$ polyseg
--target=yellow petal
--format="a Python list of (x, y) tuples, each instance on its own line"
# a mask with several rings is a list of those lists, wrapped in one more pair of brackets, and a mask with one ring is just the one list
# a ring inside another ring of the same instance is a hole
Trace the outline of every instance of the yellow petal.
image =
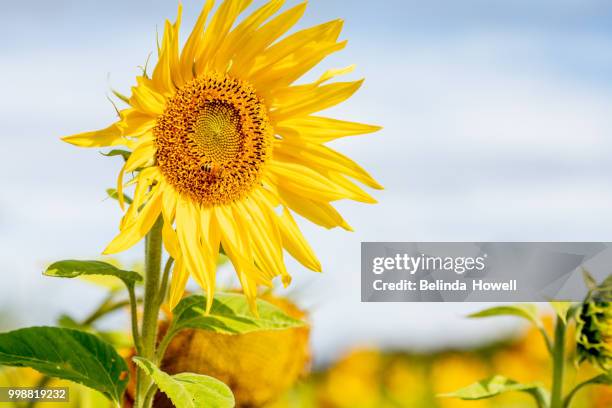
[(235, 64), (232, 66), (241, 67), (247, 65), (250, 61), (254, 62), (254, 58), (297, 23), (302, 16), (306, 8), (306, 3), (302, 3), (282, 13), (257, 30), (245, 39), (240, 51), (234, 57)]
[(176, 233), (170, 223), (165, 221), (162, 228), (162, 232), (163, 244), (167, 251), (175, 260), (181, 257), (180, 247)]
[(328, 108), (336, 105), (344, 101), (350, 97), (359, 89), (364, 80), (350, 82), (338, 82), (318, 87), (300, 98), (277, 108), (270, 113), (271, 120), (275, 122), (280, 122), (291, 117), (302, 116), (308, 115)]
[(253, 200), (251, 204), (253, 208), (251, 214), (255, 220), (260, 220), (260, 234), (266, 234), (259, 239), (265, 240), (265, 236), (269, 236), (269, 245), (271, 246), (268, 250), (272, 257), (271, 261), (275, 263), (275, 274), (281, 274), (283, 285), (288, 286), (292, 279), (286, 268), (283, 258), (283, 241), (280, 230), (278, 217), (274, 210), (276, 206), (275, 202), (271, 201), (261, 188), (252, 193)]
[(292, 118), (276, 123), (275, 131), (280, 135), (287, 138), (294, 138), (299, 137), (305, 141), (316, 143), (323, 143), (343, 137), (370, 133), (378, 131), (382, 127), (322, 117), (314, 116), (303, 116), (305, 117)]
[(254, 270), (253, 255), (250, 238), (247, 231), (240, 220), (243, 216), (231, 205), (214, 207), (215, 214), (221, 234), (221, 241), (223, 248), (234, 266), (244, 292), (248, 300), (252, 311), (256, 314), (256, 307), (255, 300), (257, 293), (257, 283), (255, 279), (256, 274)]
[(335, 20), (313, 27), (301, 30), (286, 37), (270, 47), (254, 62), (248, 73), (249, 80), (253, 83), (261, 82), (272, 83), (274, 78), (270, 78), (269, 74), (279, 70), (274, 68), (276, 64), (287, 65), (289, 61), (299, 60), (303, 55), (303, 51), (308, 47), (312, 48), (317, 44), (324, 44), (328, 46), (336, 41), (341, 31), (343, 23), (342, 20)]
[(187, 268), (201, 287), (205, 289), (209, 297), (213, 296), (215, 283), (208, 280), (208, 275), (205, 273), (206, 269), (206, 263), (205, 258), (209, 255), (204, 247), (200, 243), (202, 238), (200, 226), (198, 222), (199, 217), (198, 210), (190, 200), (179, 196), (177, 203), (176, 212), (176, 230), (179, 242), (185, 262)]
[(314, 143), (291, 140), (276, 141), (275, 154), (275, 158), (286, 161), (303, 164), (322, 173), (331, 170), (351, 177), (375, 189), (382, 189), (382, 186), (375, 181), (365, 170), (351, 159), (328, 147)]
[[(228, 61), (232, 59), (235, 53), (239, 54), (247, 48), (249, 39), (257, 29), (271, 16), (278, 11), (283, 4), (285, 0), (271, 0), (247, 17), (233, 30), (229, 34), (226, 38), (222, 46), (218, 51), (216, 59), (216, 64), (215, 68), (219, 71), (223, 71), (226, 67)], [(238, 64), (233, 64), (231, 70), (237, 77), (241, 77), (239, 70), (236, 70)]]
[(63, 137), (62, 140), (71, 144), (81, 147), (98, 147), (115, 146), (123, 143), (122, 132), (121, 128), (117, 122), (108, 127), (100, 130), (85, 132)]
[(156, 146), (154, 141), (147, 141), (149, 142), (142, 143), (137, 149), (133, 151), (128, 159), (125, 164), (125, 172), (130, 172), (135, 170), (141, 167), (145, 167), (148, 163), (152, 163), (155, 160)]
[[(120, 230), (130, 225), (136, 219), (136, 215), (141, 208), (153, 194), (162, 193), (161, 185), (158, 185), (159, 171), (156, 167), (150, 167), (143, 170), (128, 184), (133, 183), (137, 184), (135, 190), (131, 205), (121, 221)], [(120, 198), (120, 205), (122, 202), (124, 184), (119, 183), (117, 187), (118, 195)], [(120, 176), (122, 178), (123, 167)]]
[(245, 223), (245, 227), (248, 228), (249, 234), (253, 242), (252, 247), (254, 251), (256, 263), (263, 272), (266, 278), (271, 279), (278, 275), (283, 276), (283, 280), (290, 279), (285, 267), (283, 260), (282, 245), (278, 228), (273, 219), (269, 218), (267, 213), (264, 212), (256, 202), (256, 198), (253, 195), (252, 198), (242, 203), (236, 203), (237, 207), (242, 207), (242, 211), (250, 215), (250, 222)]
[(181, 299), (184, 293), (187, 282), (188, 281), (189, 273), (185, 267), (183, 262), (181, 258), (175, 258), (175, 261), (172, 273), (172, 278), (169, 292), (168, 305), (170, 309), (174, 309)]
[(155, 117), (135, 109), (126, 109), (120, 112), (122, 120), (121, 119), (120, 125), (123, 136), (134, 136), (132, 137), (140, 136), (149, 131), (155, 126)]
[(321, 272), (321, 264), (314, 252), (300, 231), (298, 226), (290, 212), (285, 206), (282, 215), (278, 217), (279, 221), (278, 223), (282, 239), (283, 245), (291, 255), (303, 265), (308, 268), (314, 271)]
[(213, 59), (219, 47), (223, 42), (238, 16), (251, 2), (251, 0), (225, 0), (219, 7), (206, 30), (203, 40), (199, 42), (196, 52), (195, 63), (195, 70), (198, 75), (206, 70)]
[(232, 254), (228, 254), (236, 267), (242, 267), (247, 270), (250, 266), (246, 266), (253, 263), (252, 254), (250, 246), (250, 240), (245, 230), (238, 223), (231, 205), (219, 206), (214, 208), (215, 213), (215, 217), (218, 223), (221, 234), (221, 241), (224, 249)]
[(149, 231), (161, 213), (161, 195), (157, 189), (156, 191), (138, 214), (135, 222), (123, 229), (121, 231), (117, 237), (110, 243), (104, 251), (104, 254), (112, 254), (120, 252), (130, 248), (143, 238)]
[(206, 312), (209, 313), (213, 303), (213, 296), (215, 287), (217, 262), (219, 256), (220, 240), (220, 232), (215, 220), (213, 211), (209, 208), (202, 208), (199, 213), (200, 217), (199, 221), (202, 234), (202, 245), (206, 250), (205, 262), (206, 262), (204, 273), (207, 281), (211, 289), (208, 293), (206, 308)]
[(150, 79), (140, 76), (142, 77), (137, 77), (137, 86), (132, 87), (132, 94), (130, 98), (130, 105), (142, 112), (152, 116), (156, 116), (163, 113), (165, 104), (165, 97), (160, 92), (164, 92), (164, 88), (157, 89), (158, 85)]
[(346, 41), (335, 43), (314, 43), (305, 47), (298, 53), (289, 56), (275, 64), (264, 74), (260, 74), (255, 78), (251, 78), (250, 82), (255, 85), (264, 98), (269, 98), (275, 89), (281, 89), (286, 87), (293, 83), (304, 75), (325, 58), (333, 53), (343, 49), (346, 45)]
[(117, 122), (102, 130), (81, 133), (61, 138), (67, 142), (82, 147), (99, 147), (114, 146), (122, 144), (127, 144), (129, 141), (122, 136), (139, 136), (150, 130), (154, 126), (155, 122), (153, 117), (136, 109), (129, 108), (123, 110), (119, 113), (121, 119)]
[(182, 3), (179, 2), (176, 22), (172, 25), (170, 49), (169, 54), (169, 60), (170, 70), (172, 82), (175, 87), (180, 87), (183, 85), (184, 81), (181, 70), (179, 50), (179, 33), (181, 24), (182, 10)]
[(163, 187), (165, 191), (163, 197), (162, 206), (162, 210), (164, 217), (165, 223), (173, 224), (175, 216), (176, 210), (177, 199), (178, 195), (170, 185), (164, 183)]
[(334, 228), (339, 226), (348, 231), (354, 231), (343, 218), (338, 211), (333, 208), (329, 203), (320, 201), (311, 200), (293, 193), (291, 191), (279, 188), (279, 194), (286, 206), (316, 224), (329, 229)]
[(158, 62), (153, 73), (152, 78), (154, 84), (157, 90), (161, 91), (164, 95), (172, 95), (176, 86), (182, 85), (182, 79), (178, 64), (178, 32), (180, 25), (182, 14), (182, 4), (179, 3), (177, 19), (173, 26), (167, 19), (165, 26), (161, 49), (158, 54), (159, 55)]
[(268, 173), (267, 177), (273, 180), (276, 186), (305, 197), (316, 197), (318, 200), (331, 201), (347, 198), (346, 193), (340, 190), (330, 183), (328, 179), (315, 171), (305, 166), (298, 164), (275, 160), (268, 163)]
[(124, 173), (134, 171), (140, 167), (144, 167), (148, 164), (152, 164), (155, 157), (156, 148), (154, 142), (150, 141), (142, 144), (134, 151), (126, 162), (122, 167), (118, 175), (117, 182), (117, 195), (119, 204), (121, 209), (124, 210), (124, 195), (123, 191), (124, 185)]
[(311, 92), (313, 91), (322, 84), (340, 75), (343, 75), (352, 72), (355, 68), (355, 64), (347, 67), (338, 69), (332, 69), (325, 71), (317, 81), (303, 85), (287, 86), (289, 87), (275, 89), (269, 92), (270, 98), (269, 103), (273, 106), (281, 106), (285, 104), (292, 103), (294, 100), (308, 98)]
[(316, 84), (320, 84), (328, 81), (336, 77), (336, 76), (345, 75), (354, 71), (356, 65), (352, 65), (342, 68), (334, 69), (330, 69), (326, 71), (322, 75), (316, 82)]
[(208, 15), (214, 4), (214, 0), (206, 0), (201, 12), (192, 31), (185, 44), (180, 58), (180, 62), (183, 79), (188, 80), (194, 76), (194, 66), (196, 50), (203, 36), (203, 31)]

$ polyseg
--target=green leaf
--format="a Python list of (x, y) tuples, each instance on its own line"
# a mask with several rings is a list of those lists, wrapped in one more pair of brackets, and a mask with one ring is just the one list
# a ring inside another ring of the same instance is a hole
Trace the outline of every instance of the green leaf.
[(0, 334), (0, 365), (33, 368), (46, 375), (76, 382), (97, 390), (119, 405), (128, 381), (128, 368), (122, 357), (109, 345), (92, 334), (76, 330), (52, 327), (31, 327)]
[(555, 311), (558, 317), (562, 320), (564, 324), (567, 324), (567, 321), (569, 317), (569, 312), (573, 304), (570, 302), (556, 301), (553, 301), (549, 302), (551, 306)]
[(242, 294), (234, 293), (216, 293), (211, 310), (208, 316), (205, 312), (206, 297), (201, 295), (193, 295), (182, 299), (173, 311), (174, 317), (171, 330), (176, 331), (187, 328), (193, 328), (228, 334), (241, 334), (255, 331), (284, 329), (305, 326), (305, 322), (291, 317), (279, 308), (258, 298), (257, 305), (259, 317), (254, 316), (250, 310), (246, 297)]
[(83, 275), (99, 275), (114, 276), (120, 279), (129, 287), (143, 280), (142, 276), (135, 272), (122, 270), (112, 265), (105, 262), (99, 261), (65, 260), (56, 262), (50, 265), (44, 273), (44, 275), (55, 277), (68, 278), (74, 278)]
[(481, 318), (499, 316), (514, 316), (524, 318), (530, 321), (540, 327), (542, 324), (538, 316), (538, 310), (536, 306), (532, 304), (517, 304), (515, 305), (507, 305), (492, 307), (470, 315), (467, 317), (474, 318)]
[[(118, 200), (118, 193), (116, 189), (112, 188), (108, 188), (106, 191), (107, 195), (111, 198), (115, 200)], [(123, 196), (125, 203), (130, 204), (133, 202), (132, 198), (131, 198), (123, 193)]]
[(474, 318), (479, 318), (499, 316), (514, 316), (526, 319), (533, 323), (539, 330), (546, 344), (548, 350), (552, 355), (552, 342), (541, 320), (538, 315), (538, 310), (536, 306), (532, 304), (516, 304), (514, 305), (508, 305), (492, 307), (470, 315), (467, 317)]
[(131, 154), (131, 152), (126, 150), (118, 149), (114, 149), (106, 153), (102, 152), (100, 153), (104, 156), (111, 157), (116, 156), (120, 156), (126, 161), (128, 160)]
[(222, 382), (212, 377), (208, 376), (190, 373), (181, 373), (172, 376), (160, 370), (149, 360), (139, 357), (133, 357), (133, 361), (153, 380), (160, 390), (166, 394), (177, 408), (195, 408), (204, 406), (212, 408), (229, 408), (234, 407), (235, 403), (234, 397), (230, 388)]
[(547, 391), (538, 383), (522, 384), (502, 376), (498, 375), (493, 377), (477, 382), (451, 393), (441, 394), (437, 395), (441, 397), (458, 398), (466, 400), (477, 400), (490, 398), (506, 392), (516, 391), (529, 393), (538, 401), (539, 406), (547, 406), (549, 397)]

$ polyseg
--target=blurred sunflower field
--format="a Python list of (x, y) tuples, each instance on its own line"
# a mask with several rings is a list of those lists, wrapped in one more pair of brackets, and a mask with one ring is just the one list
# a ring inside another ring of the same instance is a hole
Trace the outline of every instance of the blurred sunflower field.
[[(550, 385), (551, 365), (544, 342), (536, 329), (530, 329), (513, 338), (472, 349), (456, 350), (445, 350), (429, 353), (416, 353), (409, 350), (386, 350), (364, 347), (348, 350), (345, 355), (325, 367), (316, 368), (311, 374), (299, 382), (279, 400), (269, 405), (268, 408), (304, 408), (311, 407), (344, 408), (405, 407), (410, 408), (513, 408), (534, 406), (530, 397), (520, 393), (506, 393), (489, 400), (471, 401), (437, 397), (438, 394), (450, 392), (495, 374), (500, 374), (522, 382), (540, 382)], [(612, 406), (612, 388), (605, 385), (582, 389), (571, 403), (573, 408), (607, 408)], [(567, 388), (591, 377), (597, 372), (596, 367), (582, 367), (579, 373), (575, 370), (568, 372), (566, 378)], [(552, 331), (552, 318), (546, 317), (547, 329)]]
[[(537, 329), (526, 329), (515, 337), (469, 349), (448, 349), (429, 352), (418, 352), (408, 349), (383, 349), (357, 346), (348, 350), (336, 360), (313, 367), (309, 339), (310, 330), (308, 326), (279, 330), (264, 331), (237, 335), (228, 335), (199, 330), (185, 330), (169, 344), (162, 366), (167, 373), (188, 371), (210, 375), (220, 379), (231, 387), (238, 407), (287, 408), (374, 408), (378, 407), (435, 408), (513, 408), (534, 406), (531, 397), (521, 393), (506, 393), (488, 400), (472, 401), (438, 397), (441, 394), (453, 391), (495, 374), (500, 374), (521, 382), (540, 382), (550, 387), (551, 365), (546, 346)], [(72, 407), (91, 408), (112, 406), (101, 394), (78, 384), (46, 377), (31, 369), (7, 367), (0, 370), (0, 387), (70, 387), (70, 403), (14, 403), (11, 407)], [(583, 389), (577, 393), (571, 406), (575, 408), (606, 408), (612, 406), (612, 388), (604, 384)], [(572, 369), (565, 375), (567, 389), (597, 374), (597, 367), (587, 364), (579, 370)], [(295, 318), (305, 318), (307, 314), (288, 299), (268, 295), (262, 297)], [(125, 338), (116, 333), (108, 339), (119, 347), (124, 344), (122, 353), (128, 362), (133, 352), (129, 346), (125, 346)], [(158, 392), (153, 404), (155, 408), (174, 407), (165, 396)], [(545, 314), (544, 319), (546, 332), (552, 332), (553, 317)], [(126, 405), (129, 406), (134, 384), (126, 392)], [(574, 333), (568, 335), (568, 346), (574, 340)], [(159, 328), (162, 332), (167, 323), (162, 321)], [(573, 349), (568, 347), (568, 359)]]

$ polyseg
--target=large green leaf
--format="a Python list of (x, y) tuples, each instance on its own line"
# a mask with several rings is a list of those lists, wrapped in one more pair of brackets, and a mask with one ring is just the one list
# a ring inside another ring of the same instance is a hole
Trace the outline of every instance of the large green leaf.
[(257, 300), (257, 305), (259, 317), (254, 316), (249, 307), (248, 301), (244, 295), (236, 293), (219, 293), (215, 295), (210, 313), (205, 312), (206, 297), (199, 295), (194, 295), (184, 298), (173, 310), (174, 319), (172, 325), (172, 330), (176, 331), (186, 328), (194, 328), (228, 334), (239, 334), (264, 330), (276, 330), (304, 326), (305, 322), (291, 317), (279, 308), (261, 299)]
[(160, 370), (149, 360), (139, 357), (134, 357), (133, 361), (153, 380), (160, 390), (166, 394), (177, 408), (196, 408), (205, 406), (211, 408), (229, 408), (234, 407), (235, 403), (234, 397), (230, 388), (222, 382), (212, 377), (208, 376), (190, 373), (181, 373), (172, 376)]
[(122, 270), (106, 262), (91, 260), (64, 260), (53, 263), (44, 271), (44, 275), (65, 278), (74, 278), (83, 275), (97, 275), (114, 276), (122, 280), (128, 287), (133, 285), (137, 282), (141, 282), (143, 279), (141, 275), (135, 272)]
[(46, 375), (73, 381), (84, 385), (99, 391), (118, 405), (127, 384), (128, 368), (122, 357), (117, 354), (113, 347), (91, 334), (77, 330), (52, 327), (31, 327), (0, 334), (0, 365), (23, 367), (31, 367)]
[(528, 320), (540, 327), (543, 326), (538, 316), (538, 310), (536, 306), (532, 304), (517, 304), (515, 305), (505, 305), (492, 307), (469, 315), (470, 318), (481, 318), (499, 316), (514, 316), (523, 318)]
[(547, 391), (538, 383), (523, 384), (499, 375), (472, 384), (454, 392), (437, 395), (440, 397), (447, 397), (458, 398), (466, 400), (477, 400), (491, 398), (496, 396), (502, 393), (516, 391), (525, 392), (533, 396), (536, 400), (539, 406), (547, 406), (549, 397)]

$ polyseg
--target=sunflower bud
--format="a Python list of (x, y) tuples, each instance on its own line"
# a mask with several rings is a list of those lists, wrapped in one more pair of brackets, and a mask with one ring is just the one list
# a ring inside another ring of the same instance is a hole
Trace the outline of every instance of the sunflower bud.
[(594, 289), (581, 306), (576, 318), (577, 322), (577, 355), (579, 362), (588, 361), (600, 367), (605, 371), (612, 371), (612, 293), (609, 286), (604, 285)]
[[(254, 332), (237, 335), (228, 335), (201, 330), (183, 330), (174, 337), (167, 350), (161, 366), (164, 371), (170, 374), (189, 372), (212, 376), (229, 385), (234, 394), (237, 407), (259, 407), (277, 398), (295, 383), (298, 378), (305, 373), (310, 359), (308, 326), (287, 329)], [(264, 297), (267, 301), (282, 309), (290, 316), (302, 319), (306, 314), (286, 299)], [(159, 408), (172, 406), (163, 394), (158, 393), (154, 406)]]

